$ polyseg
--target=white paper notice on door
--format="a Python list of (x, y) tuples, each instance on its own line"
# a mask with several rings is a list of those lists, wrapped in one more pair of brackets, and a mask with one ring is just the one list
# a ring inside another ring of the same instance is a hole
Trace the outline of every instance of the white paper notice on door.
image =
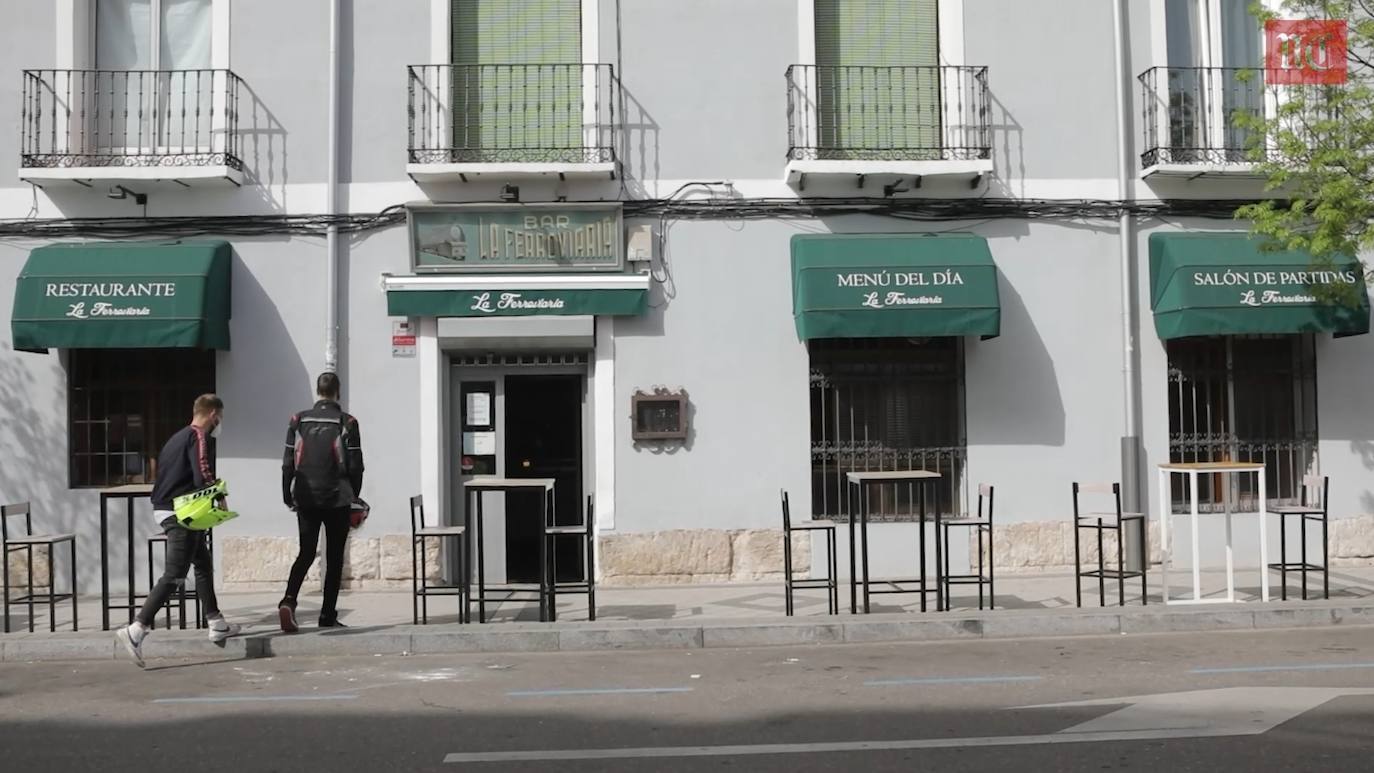
[(463, 452), (466, 455), (479, 456), (496, 455), (496, 434), (493, 430), (485, 432), (463, 432)]
[(466, 425), (471, 426), (491, 426), (491, 394), (486, 392), (468, 392), (466, 396)]

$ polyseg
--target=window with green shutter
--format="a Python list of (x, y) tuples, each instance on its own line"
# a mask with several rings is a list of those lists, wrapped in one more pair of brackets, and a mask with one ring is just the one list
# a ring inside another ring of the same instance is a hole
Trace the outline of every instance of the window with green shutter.
[(581, 0), (451, 0), (451, 61), (453, 65), (454, 143), (464, 161), (581, 161), (584, 75), (581, 45)]
[(941, 146), (940, 77), (938, 53), (938, 0), (815, 0), (816, 102), (821, 159), (939, 159)]

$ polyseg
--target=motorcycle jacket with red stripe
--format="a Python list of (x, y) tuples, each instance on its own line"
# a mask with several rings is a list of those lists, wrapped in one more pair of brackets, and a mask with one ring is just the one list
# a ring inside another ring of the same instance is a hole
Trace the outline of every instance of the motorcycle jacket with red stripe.
[(356, 418), (342, 411), (338, 403), (330, 400), (320, 400), (311, 409), (295, 415), (290, 419), (283, 457), (282, 491), (284, 503), (289, 507), (305, 509), (331, 509), (348, 508), (354, 499), (361, 495), (364, 468), (360, 431)]

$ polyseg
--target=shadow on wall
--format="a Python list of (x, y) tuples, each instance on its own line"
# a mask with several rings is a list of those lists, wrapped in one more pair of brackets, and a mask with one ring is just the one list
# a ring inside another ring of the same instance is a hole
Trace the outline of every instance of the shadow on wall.
[[(245, 188), (251, 188), (262, 200), (265, 210), (271, 212), (284, 212), (287, 208), (285, 186), (289, 183), (287, 141), (288, 133), (276, 117), (246, 81), (240, 103), (239, 123), (240, 147), (246, 180)], [(273, 187), (281, 186), (280, 199), (273, 198)]]
[[(61, 387), (42, 389), (32, 373), (34, 368), (47, 366), (47, 358), (36, 354), (17, 352), (7, 343), (0, 343), (0, 405), (4, 405), (4, 430), (0, 434), (0, 453), (5, 461), (0, 466), (0, 502), (7, 504), (28, 501), (33, 503), (36, 531), (71, 531), (75, 525), (74, 514), (53, 511), (67, 498), (67, 442), (63, 418), (66, 414)], [(54, 520), (60, 516), (67, 519), (60, 524)]]
[[(999, 271), (999, 294), (1002, 312), (1001, 335), (989, 341), (970, 341), (966, 349), (968, 361), (995, 359), (1000, 376), (983, 399), (967, 401), (978, 413), (978, 424), (987, 429), (988, 435), (967, 438), (970, 445), (1021, 445), (1064, 446), (1066, 430), (1066, 414), (1054, 363), (1019, 292)], [(969, 392), (979, 387), (971, 382), (965, 388)]]
[(623, 178), (627, 187), (635, 197), (646, 197), (645, 184), (659, 181), (661, 171), (660, 148), (660, 126), (643, 105), (620, 83), (620, 102), (622, 109), (622, 139), (620, 152)]
[(989, 193), (1005, 196), (1019, 197), (1024, 195), (1025, 165), (1024, 128), (994, 93), (989, 93), (992, 106), (992, 115), (990, 124), (992, 151), (996, 173), (989, 182)]
[(226, 430), (219, 442), (220, 457), (267, 459), (279, 459), (288, 420), (292, 412), (306, 407), (313, 390), (313, 379), (277, 309), (277, 305), (236, 252), (233, 273), (233, 317), (231, 323), (232, 351), (222, 356), (220, 361), (233, 358), (232, 379), (226, 379), (223, 367), (217, 376), (218, 388), (229, 396), (226, 407)]

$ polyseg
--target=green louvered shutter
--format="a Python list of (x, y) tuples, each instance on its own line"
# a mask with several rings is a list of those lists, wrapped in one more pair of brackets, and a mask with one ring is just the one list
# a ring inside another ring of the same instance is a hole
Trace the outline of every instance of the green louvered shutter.
[(578, 161), (582, 159), (582, 101), (581, 0), (451, 0), (451, 60), (454, 67), (454, 144), (462, 161)]
[(940, 91), (937, 0), (815, 0), (815, 16), (818, 122), (821, 159), (916, 159), (939, 158), (941, 142)]

